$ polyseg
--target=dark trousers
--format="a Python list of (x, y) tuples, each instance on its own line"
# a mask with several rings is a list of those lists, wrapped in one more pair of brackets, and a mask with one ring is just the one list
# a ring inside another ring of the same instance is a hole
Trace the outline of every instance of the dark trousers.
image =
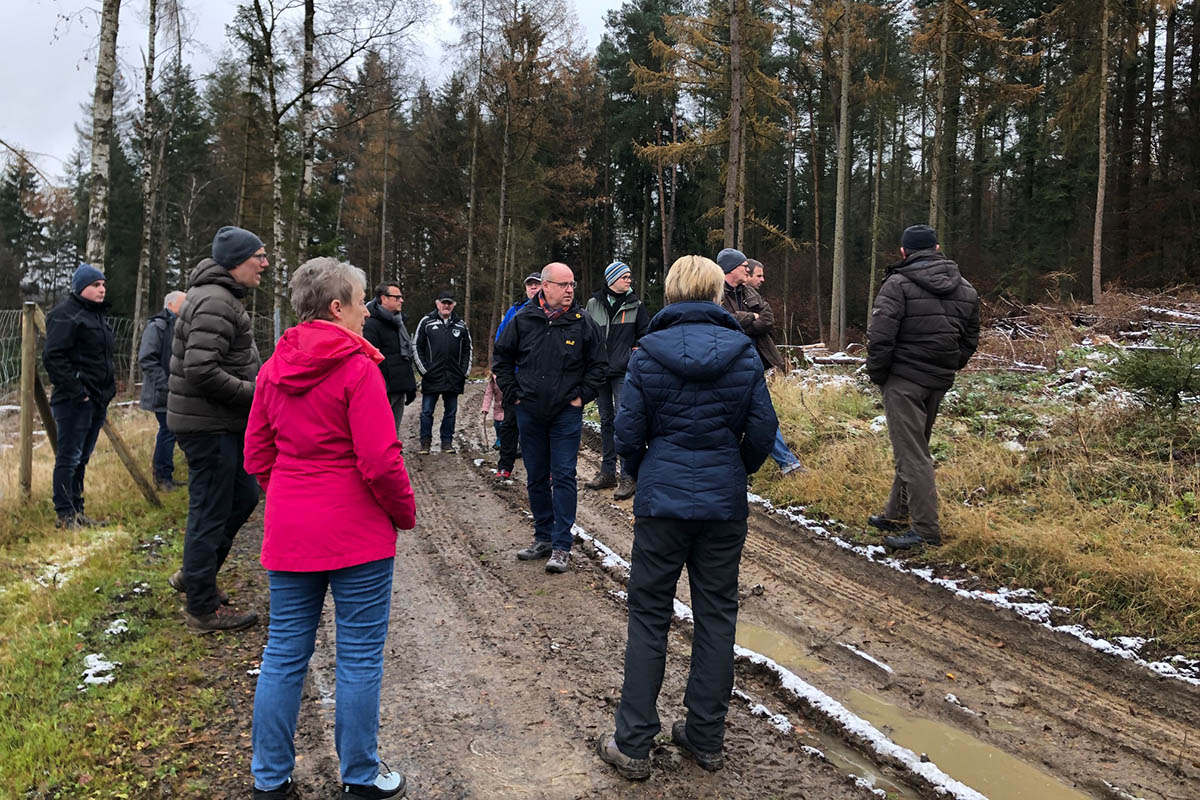
[(734, 680), (734, 647), (738, 607), (738, 580), (740, 559), (747, 532), (747, 521), (695, 521), (640, 517), (635, 520), (631, 572), (628, 584), (628, 633), (621, 700), (616, 717), (616, 741), (622, 753), (633, 758), (647, 758), (654, 738), (661, 729), (656, 703), (663, 679), (669, 627), (672, 619), (675, 588), (683, 566), (687, 565), (694, 620), (694, 633), (689, 676), (684, 702), (687, 709), (686, 734), (688, 741), (701, 752), (719, 752), (723, 747), (724, 725)]
[(912, 530), (928, 540), (940, 538), (937, 495), (932, 458), (929, 449), (931, 432), (945, 392), (929, 389), (901, 378), (890, 378), (882, 389), (883, 400), (889, 435), (892, 444), (895, 470), (893, 486), (883, 513), (886, 518), (901, 520), (910, 517)]
[(437, 399), (441, 397), (443, 404), (443, 415), (440, 426), (440, 441), (443, 446), (452, 444), (455, 428), (458, 399), (458, 393), (422, 393), (422, 408), (420, 418), (420, 442), (423, 444), (432, 442), (433, 417)]
[(596, 402), (598, 410), (601, 428), (602, 459), (601, 472), (608, 474), (616, 474), (617, 466), (617, 458), (614, 437), (614, 426), (616, 413), (620, 405), (620, 398), (624, 383), (624, 376), (608, 377), (600, 387)]
[(165, 481), (173, 479), (174, 467), (174, 450), (176, 442), (176, 436), (168, 427), (166, 421), (166, 412), (154, 412), (159, 426), (156, 438), (152, 462), (155, 481)]
[(106, 416), (106, 405), (90, 399), (82, 402), (65, 402), (52, 405), (51, 410), (57, 429), (57, 449), (52, 478), (53, 505), (57, 516), (67, 517), (84, 511), (83, 490), (86, 468), (93, 451)]
[(524, 410), (524, 406), (518, 405), (516, 409), (523, 460), (527, 476), (527, 491), (534, 522), (535, 540), (550, 542), (553, 549), (570, 551), (573, 541), (572, 527), (575, 521), (577, 506), (577, 487), (576, 468), (582, 428), (582, 407), (567, 406), (548, 420)]
[(404, 393), (398, 394), (388, 394), (388, 400), (393, 415), (397, 437), (399, 437), (400, 429), (404, 414), (406, 397)]
[(181, 434), (176, 438), (188, 462), (189, 506), (183, 556), (183, 572), (187, 586), (187, 611), (195, 617), (211, 613), (219, 606), (216, 577), (229, 552), (235, 535), (257, 506), (259, 499), (259, 483), (243, 469), (243, 435), (239, 433)]
[(516, 407), (505, 404), (503, 408), (504, 419), (497, 423), (497, 431), (500, 443), (500, 452), (497, 467), (498, 471), (512, 471), (517, 456), (520, 451), (520, 441), (517, 418)]

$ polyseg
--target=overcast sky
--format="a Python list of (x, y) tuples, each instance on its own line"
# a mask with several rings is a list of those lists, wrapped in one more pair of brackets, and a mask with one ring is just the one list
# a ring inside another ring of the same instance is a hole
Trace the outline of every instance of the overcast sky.
[[(97, 44), (100, 0), (0, 0), (4, 15), (0, 30), (0, 141), (26, 151), (45, 173), (58, 178), (77, 141), (75, 125), (81, 118), (81, 105), (89, 100), (94, 90), (94, 61)], [(207, 71), (225, 47), (225, 27), (232, 19), (238, 0), (182, 0), (188, 11), (193, 42), (186, 58), (197, 76)], [(125, 77), (140, 87), (142, 59), (146, 42), (146, 0), (123, 0), (118, 37), (118, 54)], [(450, 21), (449, 0), (431, 0), (440, 13), (429, 22), (421, 36), (425, 43), (426, 74), (439, 74), (442, 61), (441, 43), (458, 37)], [(621, 5), (621, 0), (566, 0), (573, 5), (590, 49), (594, 49), (603, 33), (605, 12)], [(7, 161), (10, 153), (0, 146), (0, 162)]]

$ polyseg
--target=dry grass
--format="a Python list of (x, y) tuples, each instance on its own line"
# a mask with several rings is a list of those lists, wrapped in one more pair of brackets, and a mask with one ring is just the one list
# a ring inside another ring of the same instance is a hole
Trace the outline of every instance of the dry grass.
[[(1161, 457), (1128, 433), (1144, 421), (1144, 415), (1060, 412), (1043, 439), (1026, 441), (1027, 452), (1015, 453), (1002, 446), (1002, 438), (980, 431), (978, 416), (958, 416), (949, 407), (936, 426), (933, 439), (945, 546), (927, 557), (946, 566), (962, 564), (995, 581), (1036, 588), (1058, 603), (1081, 610), (1084, 621), (1105, 633), (1135, 633), (1157, 637), (1167, 646), (1200, 653), (1200, 538), (1195, 523), (1200, 511), (1200, 467)], [(860, 541), (879, 541), (863, 527), (867, 516), (880, 511), (892, 481), (891, 453), (886, 431), (870, 431), (870, 419), (883, 413), (877, 390), (862, 392), (844, 387), (805, 388), (794, 382), (777, 382), (772, 391), (786, 438), (809, 468), (809, 473), (782, 478), (772, 466), (755, 478), (754, 490), (778, 503), (807, 505), (812, 513), (846, 522)]]

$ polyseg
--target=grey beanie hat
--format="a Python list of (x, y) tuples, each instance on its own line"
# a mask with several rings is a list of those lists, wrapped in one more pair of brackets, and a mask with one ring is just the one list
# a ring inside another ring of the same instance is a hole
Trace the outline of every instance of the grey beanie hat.
[(71, 281), (71, 289), (74, 294), (79, 295), (86, 287), (95, 282), (101, 280), (106, 280), (105, 276), (101, 270), (88, 263), (81, 263), (73, 274)]
[(225, 226), (220, 228), (213, 240), (212, 249), (212, 259), (227, 269), (233, 269), (246, 260), (264, 245), (257, 235), (247, 230), (233, 226)]
[(716, 261), (726, 275), (749, 259), (739, 250), (732, 248), (725, 248), (718, 253)]

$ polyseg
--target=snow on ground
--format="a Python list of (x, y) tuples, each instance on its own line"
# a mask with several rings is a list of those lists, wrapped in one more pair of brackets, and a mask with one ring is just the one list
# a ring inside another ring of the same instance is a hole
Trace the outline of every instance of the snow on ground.
[(84, 662), (83, 682), (76, 687), (80, 691), (86, 691), (89, 685), (104, 685), (112, 683), (115, 679), (115, 675), (111, 674), (122, 663), (106, 661), (103, 653), (86, 655)]

